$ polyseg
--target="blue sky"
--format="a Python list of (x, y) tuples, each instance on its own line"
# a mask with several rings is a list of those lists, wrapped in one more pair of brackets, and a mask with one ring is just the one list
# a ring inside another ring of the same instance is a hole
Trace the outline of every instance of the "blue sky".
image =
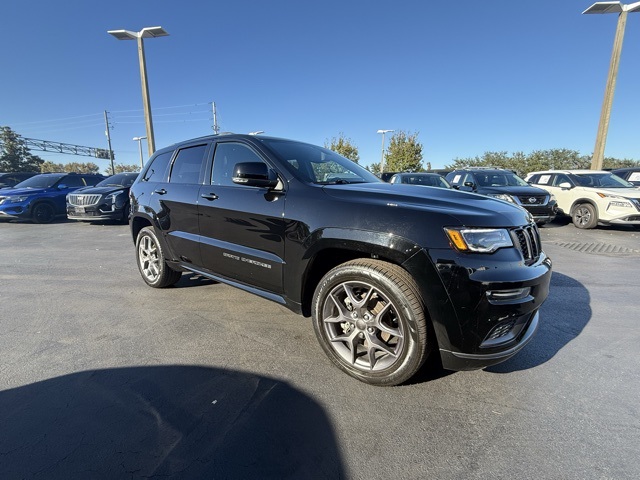
[[(264, 130), (266, 134), (321, 144), (343, 132), (359, 149), (362, 165), (380, 161), (381, 141), (378, 128), (418, 132), (426, 163), (437, 169), (458, 158), (482, 155), (485, 151), (530, 152), (537, 149), (566, 148), (592, 154), (618, 15), (580, 15), (593, 2), (573, 0), (415, 1), (377, 2), (354, 0), (312, 2), (281, 0), (217, 2), (151, 1), (24, 0), (2, 3), (0, 19), (0, 38), (4, 53), (0, 79), (0, 125), (7, 125), (25, 137), (107, 148), (103, 111), (110, 112), (112, 144), (117, 163), (138, 164), (138, 145), (131, 138), (145, 134), (136, 42), (115, 40), (106, 30), (163, 26), (171, 36), (144, 41), (157, 149), (185, 139), (212, 133), (211, 101), (216, 103), (221, 131), (245, 132)], [(640, 88), (640, 13), (631, 13), (628, 20), (605, 156), (640, 160)], [(56, 163), (95, 161), (106, 171), (108, 161), (43, 152), (32, 152)]]

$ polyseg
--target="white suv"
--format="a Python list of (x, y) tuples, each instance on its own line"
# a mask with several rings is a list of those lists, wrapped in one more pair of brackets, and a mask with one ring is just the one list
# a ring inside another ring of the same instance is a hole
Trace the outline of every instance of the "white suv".
[(555, 196), (559, 209), (558, 214), (563, 214), (571, 217), (575, 226), (584, 229), (593, 228), (600, 224), (632, 225), (636, 228), (640, 228), (640, 190), (633, 185), (608, 171), (586, 170), (550, 170), (529, 173), (525, 179), (529, 183), (546, 190)]

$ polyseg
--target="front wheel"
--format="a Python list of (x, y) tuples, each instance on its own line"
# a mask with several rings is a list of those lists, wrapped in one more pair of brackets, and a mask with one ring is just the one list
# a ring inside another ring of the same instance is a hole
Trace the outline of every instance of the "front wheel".
[(154, 232), (152, 227), (145, 227), (138, 233), (136, 244), (137, 264), (143, 279), (149, 286), (156, 288), (163, 288), (174, 284), (181, 278), (181, 273), (172, 269), (167, 265), (163, 250)]
[(50, 223), (54, 220), (55, 216), (55, 209), (51, 204), (42, 202), (44, 203), (39, 203), (34, 206), (32, 212), (32, 220), (36, 223), (41, 224), (45, 224)]
[(410, 379), (423, 364), (428, 355), (427, 340), (427, 327), (424, 311), (415, 282), (407, 272), (398, 266), (377, 260), (361, 259), (342, 264), (328, 272), (320, 282), (314, 294), (312, 312), (315, 333), (324, 351), (337, 367), (348, 374), (366, 383), (384, 386), (398, 385)]
[(577, 228), (584, 229), (592, 229), (596, 227), (598, 222), (596, 210), (595, 210), (594, 206), (588, 203), (583, 203), (585, 204), (580, 204), (575, 207), (572, 215), (572, 219), (573, 223)]

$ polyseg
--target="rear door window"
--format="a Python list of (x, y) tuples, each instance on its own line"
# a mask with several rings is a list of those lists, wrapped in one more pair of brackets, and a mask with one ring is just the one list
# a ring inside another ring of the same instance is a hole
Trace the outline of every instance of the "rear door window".
[(193, 184), (200, 183), (201, 173), (203, 166), (203, 161), (207, 148), (207, 144), (184, 148), (179, 150), (173, 163), (169, 183)]

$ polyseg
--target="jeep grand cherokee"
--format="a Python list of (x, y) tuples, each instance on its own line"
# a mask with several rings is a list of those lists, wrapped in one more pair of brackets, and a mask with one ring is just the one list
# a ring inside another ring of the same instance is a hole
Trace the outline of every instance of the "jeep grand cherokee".
[(177, 283), (183, 271), (197, 273), (277, 302), (304, 316), (311, 316), (315, 333), (325, 353), (338, 368), (365, 383), (395, 386), (412, 378), (430, 353), (439, 354), (445, 369), (460, 370), (482, 368), (510, 358), (531, 340), (540, 320), (538, 311), (548, 294), (552, 263), (542, 250), (538, 230), (530, 214), (520, 207), (473, 193), (384, 183), (365, 169), (327, 149), (296, 141), (248, 135), (222, 134), (191, 140), (157, 151), (130, 190), (131, 215), (130, 222), (141, 278), (152, 287), (164, 287)]

